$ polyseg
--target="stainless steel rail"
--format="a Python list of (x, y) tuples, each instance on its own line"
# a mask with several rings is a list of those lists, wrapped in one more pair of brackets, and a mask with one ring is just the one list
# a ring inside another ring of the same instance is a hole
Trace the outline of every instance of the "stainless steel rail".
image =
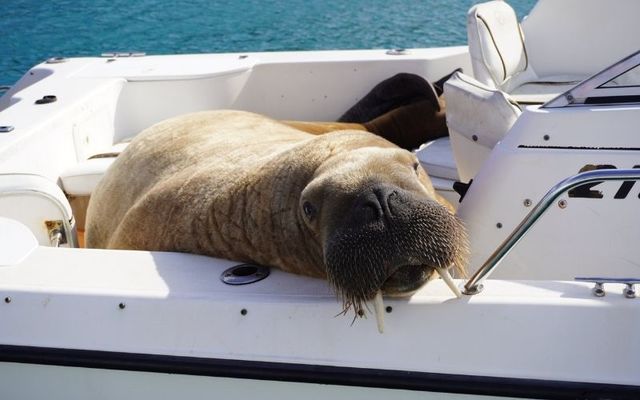
[(613, 181), (635, 181), (640, 180), (640, 169), (604, 169), (585, 172), (567, 178), (557, 184), (552, 188), (548, 192), (502, 243), (497, 248), (493, 253), (467, 282), (464, 286), (462, 293), (469, 295), (473, 295), (479, 293), (482, 289), (482, 283), (495, 269), (504, 258), (521, 239), (528, 233), (530, 229), (539, 219), (556, 199), (566, 192), (576, 187), (587, 184), (596, 182)]

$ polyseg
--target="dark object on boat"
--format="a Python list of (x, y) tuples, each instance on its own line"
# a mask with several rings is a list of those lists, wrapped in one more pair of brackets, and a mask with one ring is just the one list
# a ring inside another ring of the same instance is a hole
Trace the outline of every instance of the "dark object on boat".
[(400, 73), (378, 84), (365, 96), (339, 118), (339, 122), (361, 123), (369, 131), (377, 134), (405, 149), (411, 150), (431, 140), (448, 135), (445, 117), (445, 103), (441, 97), (443, 84), (452, 75), (450, 74), (437, 81), (433, 86), (421, 76), (407, 73)]

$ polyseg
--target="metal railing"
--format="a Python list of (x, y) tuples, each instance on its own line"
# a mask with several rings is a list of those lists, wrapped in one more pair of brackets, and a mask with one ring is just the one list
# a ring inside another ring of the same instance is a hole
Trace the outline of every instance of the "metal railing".
[(553, 203), (559, 197), (564, 193), (576, 187), (591, 183), (597, 183), (607, 181), (635, 181), (640, 180), (640, 169), (604, 169), (580, 173), (565, 179), (554, 186), (547, 193), (531, 211), (502, 243), (497, 248), (484, 263), (466, 283), (462, 292), (467, 295), (473, 295), (479, 293), (482, 289), (482, 283), (495, 269), (504, 258), (523, 237), (528, 233), (530, 229)]

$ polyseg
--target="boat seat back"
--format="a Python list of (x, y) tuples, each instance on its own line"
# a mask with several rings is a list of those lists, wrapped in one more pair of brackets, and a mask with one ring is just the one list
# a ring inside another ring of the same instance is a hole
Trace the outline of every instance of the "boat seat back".
[(490, 1), (473, 6), (468, 12), (467, 27), (469, 49), (474, 77), (483, 84), (497, 88), (508, 93), (517, 101), (523, 103), (544, 103), (585, 79), (637, 50), (637, 38), (640, 33), (640, 25), (635, 22), (640, 11), (640, 2), (636, 0), (619, 0), (607, 4), (599, 0), (539, 0), (522, 24), (518, 24), (517, 17), (512, 8), (504, 1)]
[(76, 242), (72, 212), (70, 205), (65, 195), (56, 183), (42, 176), (33, 174), (0, 174), (0, 217), (6, 217), (17, 221), (28, 227), (41, 246), (50, 246), (52, 230), (58, 230), (63, 231), (64, 241), (73, 246)]
[(72, 196), (90, 196), (100, 181), (111, 164), (115, 161), (116, 157), (108, 157), (94, 158), (83, 161), (62, 172), (60, 178), (64, 192)]
[(128, 145), (132, 138), (128, 138), (119, 143), (115, 144), (101, 153), (92, 156), (88, 159), (77, 164), (61, 173), (60, 178), (64, 191), (69, 195), (79, 197), (86, 196), (90, 196), (106, 171), (116, 158)]
[(453, 155), (460, 180), (466, 183), (475, 176), (495, 145), (502, 139), (521, 113), (520, 106), (505, 93), (497, 89), (487, 86), (464, 74), (457, 72), (444, 84), (444, 95), (447, 106), (447, 123), (449, 130)]
[(607, 2), (600, 0), (539, 0), (522, 23), (529, 63), (541, 81), (546, 77), (576, 77), (584, 79), (638, 50), (638, 38), (640, 34), (640, 25), (637, 20), (640, 13), (640, 2), (636, 0), (618, 0)]
[(505, 1), (490, 1), (475, 6), (470, 9), (467, 16), (467, 26), (469, 49), (474, 74), (477, 80), (487, 85), (500, 87), (509, 79), (516, 74), (525, 70), (528, 65), (527, 55), (521, 29), (514, 11)]

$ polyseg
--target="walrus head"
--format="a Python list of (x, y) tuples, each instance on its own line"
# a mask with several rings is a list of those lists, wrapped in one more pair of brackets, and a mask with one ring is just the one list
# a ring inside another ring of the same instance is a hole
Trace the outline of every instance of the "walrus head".
[(435, 269), (453, 266), (462, 274), (467, 252), (466, 234), (462, 223), (438, 198), (425, 171), (412, 153), (397, 148), (364, 147), (335, 154), (323, 163), (302, 192), (299, 207), (300, 217), (321, 243), (327, 278), (344, 302), (345, 312), (353, 306), (358, 315), (364, 314), (363, 303), (373, 299), (380, 292), (389, 296), (409, 296), (434, 276)]

